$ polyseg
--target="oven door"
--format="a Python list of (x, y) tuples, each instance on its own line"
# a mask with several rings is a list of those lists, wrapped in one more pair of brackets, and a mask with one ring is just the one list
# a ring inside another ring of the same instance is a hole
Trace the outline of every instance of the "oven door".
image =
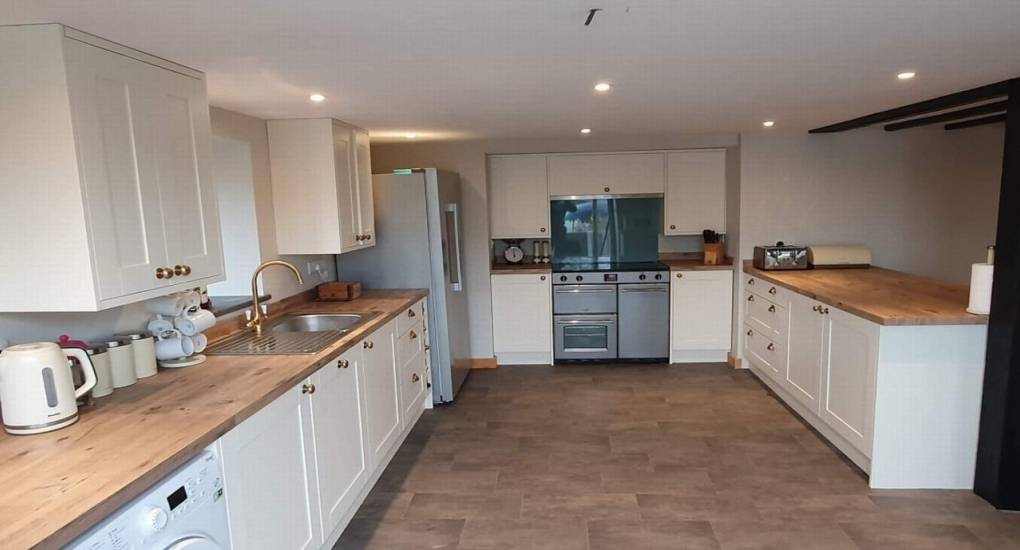
[(617, 284), (584, 284), (576, 285), (553, 285), (553, 313), (557, 315), (566, 314), (611, 314), (617, 312)]
[(554, 339), (555, 343), (554, 358), (558, 360), (601, 360), (617, 358), (617, 315), (555, 315), (554, 320)]

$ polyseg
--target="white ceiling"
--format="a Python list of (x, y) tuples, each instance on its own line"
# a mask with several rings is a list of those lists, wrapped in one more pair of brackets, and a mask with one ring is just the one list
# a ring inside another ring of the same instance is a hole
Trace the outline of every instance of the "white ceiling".
[[(776, 119), (776, 128), (805, 129), (922, 99), (1020, 75), (1020, 0), (259, 0), (4, 0), (0, 5), (0, 23), (59, 22), (206, 71), (211, 104), (265, 118), (333, 116), (368, 128), (377, 140), (414, 131), (426, 138), (562, 136), (590, 126), (599, 135), (762, 131), (761, 120)], [(592, 85), (603, 78), (616, 86), (607, 97), (593, 94)], [(589, 7), (604, 8), (590, 28), (582, 26)], [(907, 68), (919, 74), (913, 81), (899, 82), (894, 74)], [(315, 91), (327, 95), (327, 102), (312, 105), (306, 97)]]

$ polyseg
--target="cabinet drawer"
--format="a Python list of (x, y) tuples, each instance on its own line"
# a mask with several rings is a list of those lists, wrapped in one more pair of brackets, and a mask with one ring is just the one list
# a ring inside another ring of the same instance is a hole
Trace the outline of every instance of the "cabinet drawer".
[(397, 315), (397, 334), (402, 335), (416, 323), (421, 322), (424, 318), (424, 300), (419, 301)]
[(783, 340), (786, 334), (789, 321), (789, 313), (787, 308), (782, 305), (764, 299), (758, 294), (745, 291), (744, 296), (745, 318), (747, 323), (757, 329), (764, 332), (772, 339)]
[(768, 337), (765, 332), (761, 332), (749, 325), (745, 325), (744, 336), (744, 354), (765, 371), (778, 382), (781, 383), (785, 377), (786, 365), (786, 346), (780, 341), (776, 341)]
[(399, 365), (403, 365), (417, 354), (423, 350), (425, 337), (424, 332), (424, 324), (419, 320), (400, 335), (397, 341), (397, 356)]
[(398, 369), (398, 384), (403, 412), (403, 417), (405, 425), (413, 423), (422, 409), (422, 398), (426, 391), (426, 360), (424, 350), (412, 357)]

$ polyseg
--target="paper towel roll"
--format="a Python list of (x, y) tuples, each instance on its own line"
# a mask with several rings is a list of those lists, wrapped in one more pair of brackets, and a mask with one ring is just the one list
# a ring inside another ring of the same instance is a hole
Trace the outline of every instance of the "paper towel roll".
[(969, 304), (966, 311), (973, 314), (981, 314), (988, 315), (990, 308), (992, 291), (994, 266), (986, 263), (976, 263), (972, 265), (970, 288)]

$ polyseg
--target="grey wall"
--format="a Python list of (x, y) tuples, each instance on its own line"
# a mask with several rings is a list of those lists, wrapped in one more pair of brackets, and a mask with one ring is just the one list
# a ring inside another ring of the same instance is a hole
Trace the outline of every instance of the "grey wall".
[[(76, 338), (91, 340), (116, 333), (142, 329), (150, 317), (140, 303), (95, 313), (76, 313), (0, 314), (0, 337), (14, 343), (55, 339), (62, 334), (68, 334)], [(251, 155), (251, 176), (255, 186), (256, 212), (262, 259), (278, 258), (275, 235), (266, 125), (264, 120), (212, 107), (210, 111), (213, 134), (249, 144)], [(314, 277), (305, 277), (306, 285), (298, 286), (289, 273), (281, 270), (270, 270), (265, 273), (264, 289), (273, 295), (273, 301), (313, 287), (320, 282)], [(331, 256), (285, 257), (295, 262), (305, 271), (305, 263), (309, 260), (321, 260), (330, 280), (335, 279), (335, 267)]]
[[(486, 154), (505, 154), (672, 149), (707, 147), (735, 147), (739, 138), (734, 134), (712, 134), (708, 135), (653, 135), (606, 138), (591, 136), (557, 139), (482, 140), (438, 142), (412, 142), (377, 144), (372, 147), (373, 172), (379, 173), (387, 172), (396, 168), (419, 167), (438, 167), (459, 173), (461, 178), (464, 213), (465, 255), (467, 273), (465, 282), (471, 322), (470, 337), (472, 358), (489, 358), (493, 357), (490, 281), (489, 283), (490, 244), (488, 218)], [(700, 250), (699, 241), (669, 239), (659, 244), (667, 250)]]
[(801, 244), (864, 243), (870, 247), (876, 265), (968, 285), (971, 263), (985, 260), (985, 246), (994, 242), (1002, 157), (1003, 127), (999, 125), (947, 132), (938, 126), (888, 133), (877, 127), (836, 134), (812, 135), (802, 132), (775, 133), (763, 132), (741, 136), (740, 228), (740, 256), (749, 259), (754, 245), (780, 241)]

